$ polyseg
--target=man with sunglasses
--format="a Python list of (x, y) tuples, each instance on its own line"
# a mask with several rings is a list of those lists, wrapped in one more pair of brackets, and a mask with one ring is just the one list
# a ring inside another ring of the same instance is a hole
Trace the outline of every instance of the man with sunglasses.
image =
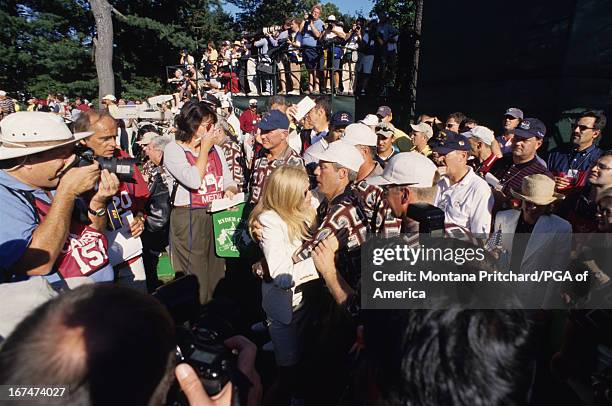
[(512, 108), (508, 108), (504, 114), (503, 123), (503, 133), (496, 138), (501, 148), (502, 154), (506, 154), (511, 153), (512, 149), (512, 140), (515, 128), (517, 128), (521, 121), (524, 117), (523, 111), (517, 108), (510, 107)]
[(570, 193), (580, 187), (584, 186), (589, 175), (590, 170), (601, 155), (602, 151), (596, 144), (597, 139), (600, 139), (602, 132), (606, 125), (606, 117), (603, 112), (595, 111), (585, 111), (579, 117), (573, 125), (573, 130), (571, 135), (570, 144), (559, 147), (550, 152), (547, 163), (549, 170), (553, 173), (556, 185), (556, 190), (566, 194)]
[(434, 201), (434, 205), (442, 209), (445, 213), (445, 222), (457, 225), (469, 229), (471, 233), (484, 235), (490, 232), (492, 210), (494, 201), (491, 190), (487, 183), (474, 172), (467, 162), (471, 149), (468, 139), (464, 136), (450, 131), (446, 131), (446, 136), (437, 140), (433, 147), (435, 163), (439, 166), (447, 167), (445, 173), (437, 184), (438, 188)]
[(573, 193), (556, 206), (556, 213), (569, 221), (572, 225), (574, 232), (579, 233), (588, 233), (597, 231), (597, 225), (596, 214), (597, 208), (596, 201), (598, 197), (603, 191), (612, 187), (612, 150), (602, 152), (602, 154), (590, 170), (586, 181), (586, 185), (580, 189), (579, 193)]
[(515, 130), (512, 139), (512, 153), (504, 156), (494, 164), (489, 172), (500, 181), (494, 192), (495, 200), (495, 211), (511, 207), (510, 190), (520, 191), (522, 184), (522, 179), (527, 176), (537, 174), (545, 174), (552, 178), (552, 174), (539, 162), (536, 154), (537, 150), (542, 144), (546, 131), (545, 125), (538, 118), (525, 118)]

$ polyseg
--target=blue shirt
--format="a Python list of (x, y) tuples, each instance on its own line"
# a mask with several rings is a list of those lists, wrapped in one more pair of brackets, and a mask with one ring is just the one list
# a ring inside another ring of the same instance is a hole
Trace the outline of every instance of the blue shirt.
[[(314, 35), (310, 25), (309, 21), (305, 21), (304, 24), (303, 34), (303, 38), (301, 44), (304, 46), (312, 47), (316, 47), (318, 39)], [(322, 20), (318, 19), (313, 22), (315, 27), (321, 34), (324, 29), (324, 24)]]
[(318, 133), (317, 134), (313, 128), (311, 135), (311, 145), (313, 145), (315, 144), (326, 136), (327, 136), (328, 132), (328, 130), (324, 130)]
[(576, 151), (573, 146), (564, 146), (553, 149), (549, 154), (547, 162), (548, 168), (554, 175), (559, 176), (567, 175), (570, 170), (574, 172), (571, 177), (576, 178), (576, 184), (573, 186), (584, 186), (585, 182), (590, 170), (602, 154), (602, 150), (594, 144), (582, 151)]
[[(53, 200), (41, 189), (37, 189), (24, 184), (3, 170), (0, 170), (0, 205), (2, 212), (2, 227), (0, 227), (0, 272), (5, 272), (13, 266), (22, 256), (32, 240), (32, 234), (38, 226), (38, 216), (35, 209), (25, 196), (14, 190), (30, 192), (34, 197), (46, 203), (51, 204)], [(112, 267), (109, 265), (89, 276), (96, 281), (112, 281), (114, 277)], [(58, 278), (52, 274), (45, 277), (54, 283)], [(52, 195), (56, 192), (52, 191)]]

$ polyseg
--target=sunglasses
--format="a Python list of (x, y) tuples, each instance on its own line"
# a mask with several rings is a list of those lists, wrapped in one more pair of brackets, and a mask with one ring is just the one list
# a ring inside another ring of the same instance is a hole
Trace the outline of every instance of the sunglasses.
[(584, 125), (574, 124), (572, 127), (572, 129), (574, 129), (578, 128), (581, 133), (587, 130), (588, 129), (594, 130), (596, 128), (592, 127), (589, 127)]
[(447, 123), (446, 126), (446, 128), (450, 129), (451, 128), (456, 127), (454, 126), (459, 126), (459, 124), (451, 123)]

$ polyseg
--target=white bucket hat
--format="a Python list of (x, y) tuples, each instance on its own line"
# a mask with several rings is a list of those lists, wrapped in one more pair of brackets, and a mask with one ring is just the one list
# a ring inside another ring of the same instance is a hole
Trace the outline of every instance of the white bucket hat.
[(524, 177), (522, 182), (521, 189), (521, 194), (512, 190), (511, 191), (512, 196), (518, 199), (536, 204), (537, 205), (547, 205), (559, 200), (564, 199), (564, 195), (555, 192), (555, 182), (548, 176), (541, 174), (535, 174)]
[(34, 154), (76, 142), (93, 134), (93, 132), (81, 132), (73, 134), (66, 125), (61, 117), (52, 113), (44, 112), (16, 112), (5, 117), (0, 123), (0, 160), (16, 158)]

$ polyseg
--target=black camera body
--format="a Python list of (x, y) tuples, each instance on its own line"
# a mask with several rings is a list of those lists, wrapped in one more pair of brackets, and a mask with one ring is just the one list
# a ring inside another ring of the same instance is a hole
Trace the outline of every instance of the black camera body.
[(437, 207), (426, 203), (417, 203), (408, 205), (407, 216), (410, 218), (419, 222), (419, 233), (431, 234), (433, 236), (440, 237), (444, 235), (445, 225), (444, 221), (445, 217), (444, 211)]
[[(237, 405), (244, 404), (251, 384), (249, 380), (237, 367), (237, 356), (224, 346), (224, 340), (235, 334), (235, 325), (239, 316), (239, 310), (233, 302), (220, 298), (216, 298), (202, 307), (199, 303), (199, 285), (197, 279), (194, 275), (186, 275), (164, 285), (156, 290), (153, 294), (168, 310), (174, 321), (176, 326), (177, 345), (175, 353), (177, 363), (186, 362), (196, 371), (207, 393), (211, 396), (218, 394), (229, 381), (233, 386), (232, 404)], [(187, 399), (175, 381), (168, 394), (166, 405), (188, 405)]]
[(91, 149), (79, 144), (75, 148), (74, 152), (76, 156), (74, 163), (69, 167), (82, 167), (90, 165), (96, 161), (99, 163), (100, 169), (105, 169), (112, 173), (116, 174), (118, 178), (121, 182), (135, 183), (134, 172), (134, 167), (136, 160), (132, 158), (118, 158), (114, 157), (110, 158), (102, 157), (96, 157)]

